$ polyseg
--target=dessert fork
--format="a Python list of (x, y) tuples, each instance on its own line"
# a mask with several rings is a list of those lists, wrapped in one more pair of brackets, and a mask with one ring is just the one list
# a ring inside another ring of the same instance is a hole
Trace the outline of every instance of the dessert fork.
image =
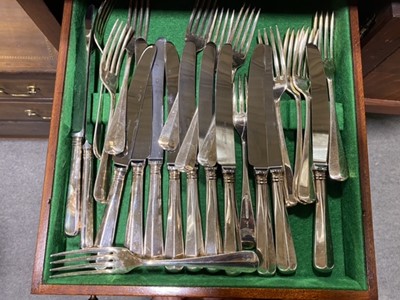
[(102, 248), (89, 248), (69, 251), (52, 254), (51, 257), (56, 258), (64, 256), (65, 258), (49, 262), (53, 265), (65, 264), (63, 266), (55, 267), (50, 269), (51, 272), (61, 272), (50, 276), (52, 278), (56, 278), (72, 276), (110, 274), (125, 274), (136, 268), (140, 267), (181, 266), (211, 267), (222, 269), (250, 273), (255, 271), (258, 266), (259, 262), (258, 256), (252, 251), (242, 251), (226, 254), (221, 254), (191, 258), (173, 259), (144, 259), (125, 248), (119, 247), (104, 247)]

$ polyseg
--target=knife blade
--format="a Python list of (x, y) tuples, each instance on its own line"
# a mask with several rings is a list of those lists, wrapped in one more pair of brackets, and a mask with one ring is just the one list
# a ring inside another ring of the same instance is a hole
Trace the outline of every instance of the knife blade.
[[(174, 166), (177, 150), (166, 153), (166, 159), (168, 164), (169, 182), (168, 206), (165, 241), (165, 257), (169, 258), (184, 257), (184, 247), (182, 225), (182, 213), (180, 187), (180, 173)], [(178, 88), (179, 70), (180, 63), (178, 53), (175, 46), (171, 43), (167, 41), (166, 46), (165, 69), (165, 78), (167, 97), (167, 107), (169, 115), (172, 114), (173, 109), (172, 108), (174, 105), (176, 112), (178, 107), (175, 104), (175, 99), (177, 99)], [(182, 267), (168, 266), (166, 269), (173, 272), (179, 271), (183, 269)], [(178, 130), (173, 131), (178, 135)], [(177, 115), (175, 112), (175, 118)]]
[(284, 178), (285, 174), (281, 151), (282, 146), (279, 139), (279, 130), (276, 110), (277, 108), (274, 98), (273, 91), (273, 86), (272, 51), (270, 46), (266, 46), (265, 55), (264, 97), (265, 101), (267, 142), (267, 160), (268, 169), (272, 179), (272, 194), (274, 210), (275, 232), (276, 263), (278, 269), (281, 273), (288, 274), (295, 272), (297, 265), (297, 259), (296, 255), (285, 203), (285, 196), (284, 191), (285, 187)]
[(233, 58), (232, 47), (230, 44), (224, 44), (221, 48), (218, 58), (216, 77), (215, 106), (216, 138), (217, 161), (222, 167), (224, 186), (224, 207), (225, 219), (223, 248), (225, 253), (235, 252), (241, 249), (241, 245), (238, 218), (236, 206), (235, 189), (235, 172), (236, 168), (235, 149), (234, 131), (233, 124), (233, 107), (232, 98), (233, 94), (232, 71)]
[(162, 220), (162, 193), (161, 188), (162, 180), (161, 171), (163, 163), (163, 150), (158, 143), (158, 141), (163, 125), (164, 82), (165, 70), (165, 61), (166, 39), (163, 38), (156, 41), (157, 54), (153, 65), (152, 74), (152, 107), (152, 130), (151, 151), (148, 160), (150, 168), (150, 185), (148, 206), (145, 229), (144, 242), (144, 255), (147, 257), (161, 257), (164, 253), (163, 227)]
[(131, 158), (132, 178), (130, 204), (129, 212), (126, 227), (126, 232), (124, 245), (130, 250), (139, 255), (144, 255), (143, 232), (143, 189), (144, 175), (146, 164), (146, 160), (150, 153), (151, 147), (152, 115), (152, 88), (150, 76), (143, 101), (143, 105), (140, 114), (139, 127), (135, 138), (137, 142), (135, 142)]
[[(222, 238), (220, 229), (218, 209), (217, 188), (216, 184), (217, 180), (216, 167), (215, 127), (214, 108), (215, 75), (217, 63), (217, 50), (216, 45), (212, 42), (208, 42), (203, 51), (199, 83), (198, 123), (198, 141), (199, 147), (198, 162), (205, 167), (206, 181), (206, 214), (205, 237), (205, 243), (204, 250), (206, 255), (218, 254), (222, 252)], [(208, 134), (213, 136), (214, 145), (208, 145), (206, 141)], [(200, 155), (200, 150), (203, 146), (204, 160), (199, 159)], [(210, 126), (213, 126), (214, 130), (212, 133), (209, 133)]]
[(67, 196), (66, 211), (64, 225), (65, 233), (70, 236), (74, 236), (78, 234), (80, 230), (80, 221), (82, 178), (81, 174), (82, 160), (82, 150), (83, 140), (85, 136), (86, 118), (88, 95), (90, 59), (93, 48), (93, 35), (92, 30), (94, 19), (94, 6), (90, 5), (87, 9), (85, 19), (85, 36), (86, 40), (84, 76), (83, 86), (79, 86), (76, 90), (76, 96), (73, 109), (71, 128), (72, 146), (69, 181)]
[(248, 84), (247, 129), (248, 157), (249, 162), (254, 168), (256, 179), (256, 247), (261, 259), (257, 270), (260, 275), (270, 276), (276, 272), (276, 258), (273, 234), (271, 213), (268, 183), (267, 179), (268, 173), (268, 157), (266, 124), (267, 116), (265, 98), (265, 89), (268, 88), (264, 86), (265, 66), (267, 47), (263, 44), (259, 44), (254, 49), (250, 64)]
[(144, 101), (145, 93), (156, 51), (155, 46), (149, 46), (144, 52), (136, 68), (130, 84), (128, 92), (127, 111), (127, 147), (123, 155), (113, 156), (114, 166), (115, 166), (113, 180), (108, 196), (107, 205), (99, 230), (97, 234), (95, 244), (98, 246), (111, 246), (113, 242), (115, 234), (116, 223), (118, 215), (121, 196), (124, 185), (125, 176), (129, 166), (134, 148), (140, 120), (140, 114)]
[(312, 130), (313, 152), (313, 167), (315, 184), (316, 200), (314, 231), (314, 249), (313, 260), (314, 268), (325, 273), (331, 271), (334, 265), (332, 240), (329, 221), (329, 215), (326, 191), (326, 177), (328, 170), (330, 125), (330, 111), (326, 78), (320, 52), (315, 45), (307, 45), (307, 60), (311, 84), (312, 106)]

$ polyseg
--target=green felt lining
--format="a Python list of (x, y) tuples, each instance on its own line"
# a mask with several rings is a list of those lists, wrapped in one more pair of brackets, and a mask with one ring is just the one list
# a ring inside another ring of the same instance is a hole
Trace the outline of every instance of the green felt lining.
[[(257, 29), (278, 24), (282, 33), (288, 27), (299, 28), (304, 25), (310, 25), (315, 11), (329, 8), (335, 10), (336, 24), (335, 49), (335, 59), (337, 70), (335, 90), (339, 123), (349, 165), (350, 178), (344, 183), (328, 182), (328, 199), (335, 257), (335, 267), (332, 273), (328, 275), (317, 274), (312, 267), (313, 213), (314, 205), (305, 206), (301, 205), (289, 209), (289, 218), (298, 260), (298, 268), (294, 276), (277, 275), (271, 278), (264, 278), (254, 274), (250, 274), (234, 277), (228, 276), (223, 273), (209, 274), (207, 272), (170, 274), (161, 269), (151, 270), (139, 270), (123, 275), (93, 276), (59, 279), (50, 279), (50, 254), (79, 247), (80, 237), (65, 237), (63, 229), (71, 147), (70, 133), (73, 102), (78, 101), (76, 91), (83, 79), (82, 74), (83, 62), (81, 53), (84, 46), (83, 21), (85, 10), (85, 0), (75, 0), (73, 11), (63, 103), (60, 125), (51, 209), (44, 270), (44, 282), (50, 284), (69, 284), (167, 286), (177, 286), (264, 287), (363, 290), (367, 289), (362, 217), (355, 103), (348, 9), (345, 0), (335, 0), (321, 5), (317, 0), (302, 1), (301, 5), (295, 1), (285, 1), (285, 3), (263, 4), (255, 2), (262, 10)], [(152, 42), (162, 36), (173, 42), (181, 54), (183, 47), (184, 35), (192, 4), (184, 1), (174, 1), (167, 4), (156, 3), (152, 4), (151, 19), (148, 41)], [(295, 135), (295, 112), (293, 100), (282, 101), (282, 113), (284, 120), (288, 149), (293, 163), (294, 157)], [(116, 237), (116, 245), (123, 245), (127, 213), (129, 205), (129, 188), (125, 188), (121, 208)], [(237, 135), (237, 158), (236, 193), (239, 208), (241, 189), (241, 155), (239, 139)], [(199, 196), (203, 218), (205, 209), (205, 188), (204, 170), (200, 167), (199, 176)], [(113, 13), (108, 24), (107, 33), (116, 17), (125, 18), (126, 9), (122, 4)], [(223, 206), (222, 181), (219, 176), (218, 184), (219, 210), (221, 220), (223, 220)], [(163, 197), (167, 200), (168, 191), (167, 170), (163, 169)], [(95, 226), (99, 226), (104, 206), (97, 204)], [(185, 217), (185, 176), (182, 176), (183, 217)], [(95, 108), (98, 82), (91, 82)], [(254, 178), (250, 173), (253, 199), (254, 201)], [(242, 2), (226, 3), (221, 4), (240, 6)], [(238, 72), (247, 72), (248, 62)], [(125, 185), (129, 187), (131, 176), (129, 172)], [(166, 201), (164, 201), (164, 221), (166, 216)], [(146, 186), (149, 182), (147, 173)]]

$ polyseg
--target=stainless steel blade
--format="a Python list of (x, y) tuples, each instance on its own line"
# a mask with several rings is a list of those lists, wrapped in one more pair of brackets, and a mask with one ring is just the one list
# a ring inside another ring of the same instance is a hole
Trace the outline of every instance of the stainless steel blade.
[(266, 120), (265, 124), (267, 129), (267, 159), (268, 163), (267, 164), (269, 168), (281, 168), (283, 164), (282, 160), (281, 147), (279, 139), (279, 133), (275, 102), (274, 103), (273, 89), (274, 79), (273, 81), (272, 58), (272, 50), (270, 46), (266, 46), (265, 53), (265, 73), (263, 82), (265, 94), (264, 95), (266, 116)]
[(178, 96), (179, 106), (178, 104), (179, 110), (179, 144), (181, 145), (183, 140), (190, 125), (196, 106), (196, 45), (192, 42), (186, 42), (184, 48), (180, 65), (179, 74)]
[(85, 30), (86, 48), (81, 50), (86, 52), (81, 54), (85, 57), (84, 73), (82, 78), (85, 78), (85, 81), (78, 81), (78, 85), (81, 84), (84, 86), (78, 86), (75, 88), (76, 94), (74, 102), (71, 127), (73, 135), (83, 137), (85, 133), (87, 102), (89, 79), (90, 56), (93, 49), (93, 34), (92, 29), (94, 21), (94, 5), (90, 5), (87, 10), (85, 18)]
[(128, 90), (127, 113), (127, 144), (126, 149), (123, 155), (113, 156), (113, 160), (116, 165), (124, 166), (128, 166), (133, 152), (134, 146), (139, 125), (140, 115), (144, 101), (148, 80), (150, 76), (152, 67), (156, 52), (156, 46), (148, 46), (144, 52), (136, 68)]
[(158, 141), (163, 125), (163, 121), (164, 83), (164, 79), (165, 55), (166, 39), (163, 38), (156, 41), (155, 45), (157, 49), (157, 53), (154, 62), (152, 70), (152, 135), (151, 152), (149, 156), (149, 160), (163, 160), (163, 150), (158, 143)]
[[(166, 44), (165, 68), (166, 86), (167, 94), (168, 114), (172, 114), (172, 108), (177, 98), (178, 91), (179, 73), (179, 69), (180, 65), (179, 56), (175, 45), (168, 41)], [(174, 164), (178, 150), (170, 152), (167, 152), (167, 160), (168, 164)], [(176, 134), (179, 134), (178, 129)]]
[(213, 109), (214, 105), (213, 101), (214, 95), (214, 86), (215, 74), (217, 58), (217, 52), (216, 45), (210, 41), (206, 46), (203, 51), (199, 83), (199, 95), (198, 112), (199, 134), (198, 138), (199, 140), (199, 149), (203, 144), (203, 142), (207, 134), (214, 113)]
[(311, 84), (312, 106), (312, 130), (313, 152), (313, 157), (314, 163), (326, 164), (328, 160), (329, 135), (330, 129), (330, 113), (328, 93), (326, 78), (324, 71), (324, 67), (321, 59), (321, 55), (317, 47), (313, 45), (307, 45), (307, 60)]
[(264, 83), (265, 69), (264, 65), (266, 46), (263, 44), (258, 44), (254, 50), (250, 64), (248, 84), (248, 90), (247, 123), (248, 129), (247, 133), (248, 151), (248, 159), (250, 164), (255, 168), (267, 168), (268, 164), (267, 156), (267, 146), (266, 123), (267, 118), (266, 105), (264, 98), (265, 94), (264, 89)]
[(220, 165), (225, 166), (235, 167), (236, 163), (235, 156), (235, 148), (234, 131), (232, 114), (233, 110), (232, 92), (232, 65), (233, 61), (232, 52), (232, 47), (229, 43), (222, 46), (218, 59), (216, 81), (215, 104), (216, 134), (217, 161)]

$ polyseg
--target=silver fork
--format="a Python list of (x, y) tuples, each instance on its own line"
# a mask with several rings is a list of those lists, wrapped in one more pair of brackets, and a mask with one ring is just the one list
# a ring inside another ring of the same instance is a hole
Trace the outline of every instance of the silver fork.
[(276, 114), (277, 118), (281, 152), (284, 169), (284, 189), (286, 206), (293, 206), (297, 204), (296, 200), (293, 193), (293, 173), (288, 154), (285, 138), (283, 127), (280, 107), (281, 97), (287, 89), (288, 83), (287, 69), (283, 51), (283, 47), (278, 27), (277, 25), (275, 34), (271, 26), (269, 29), (269, 35), (266, 28), (264, 28), (263, 37), (259, 31), (258, 39), (260, 43), (270, 44), (272, 49), (273, 55), (274, 83), (273, 90)]
[(242, 247), (245, 249), (250, 249), (255, 247), (255, 221), (250, 190), (249, 183), (247, 159), (247, 112), (246, 114), (247, 106), (247, 80), (246, 76), (238, 76), (237, 80), (234, 82), (233, 105), (234, 110), (233, 113), (233, 124), (236, 130), (239, 134), (241, 138), (242, 150), (242, 193), (241, 204), (240, 227), (240, 232)]
[(305, 100), (306, 108), (304, 136), (303, 148), (299, 170), (297, 173), (298, 177), (295, 177), (294, 186), (296, 187), (297, 197), (300, 202), (304, 204), (308, 204), (315, 201), (314, 182), (312, 172), (312, 165), (313, 161), (312, 156), (311, 129), (311, 102), (310, 81), (308, 77), (306, 62), (306, 46), (307, 42), (312, 42), (315, 38), (315, 31), (313, 30), (303, 28), (298, 30), (296, 36), (293, 30), (290, 37), (293, 51), (293, 67), (291, 71), (291, 82), (296, 90), (301, 93), (301, 94)]
[[(139, 5), (139, 1), (135, 1), (135, 6), (132, 13), (133, 17), (128, 19), (128, 24), (133, 29), (131, 29), (134, 33), (134, 52), (128, 55), (129, 63), (126, 64), (123, 81), (121, 88), (119, 100), (111, 120), (104, 143), (105, 151), (109, 154), (115, 155), (123, 152), (125, 148), (126, 136), (126, 91), (128, 87), (128, 83), (131, 57), (135, 55), (135, 64), (137, 64), (144, 50), (147, 46), (146, 38), (147, 38), (149, 19), (149, 0), (146, 1), (146, 5), (144, 5), (143, 0), (141, 0)], [(130, 3), (130, 11), (132, 3)]]
[(258, 256), (253, 251), (240, 251), (232, 253), (206, 256), (192, 258), (172, 259), (144, 259), (125, 248), (119, 247), (105, 247), (101, 248), (88, 248), (57, 253), (50, 256), (54, 258), (66, 257), (58, 260), (50, 261), (51, 265), (63, 265), (49, 269), (52, 272), (60, 272), (49, 277), (56, 278), (72, 276), (110, 274), (125, 274), (138, 267), (154, 267), (167, 266), (180, 267), (189, 266), (201, 268), (208, 267), (233, 271), (249, 273), (254, 272), (258, 266), (259, 262)]
[[(216, 2), (212, 4), (212, 0), (198, 0), (191, 13), (185, 35), (185, 43), (189, 42), (194, 43), (197, 52), (201, 51), (210, 40), (212, 33), (214, 30), (215, 22), (217, 17)], [(159, 142), (160, 146), (165, 150), (170, 151), (174, 151), (179, 144), (178, 124), (179, 122), (179, 111), (178, 107), (179, 101), (174, 101), (174, 105), (171, 109), (160, 135)]]
[[(124, 50), (132, 34), (132, 29), (127, 25), (117, 20), (114, 25), (111, 32), (104, 49), (103, 52), (100, 64), (100, 78), (104, 85), (110, 93), (110, 106), (108, 126), (111, 122), (115, 104), (115, 101), (119, 75), (123, 58), (125, 53)], [(109, 159), (109, 155), (105, 151), (104, 147), (100, 157), (100, 164), (94, 186), (93, 196), (98, 201), (104, 203), (107, 198), (106, 191), (107, 187)], [(102, 102), (100, 102), (98, 108), (95, 128), (97, 128), (102, 114)]]
[(318, 47), (322, 56), (325, 74), (327, 78), (328, 88), (330, 103), (330, 117), (331, 121), (329, 145), (329, 161), (328, 163), (329, 175), (333, 180), (342, 181), (346, 180), (348, 177), (348, 167), (346, 158), (338, 125), (336, 110), (336, 106), (334, 86), (335, 65), (334, 60), (334, 51), (333, 47), (334, 39), (334, 26), (335, 20), (333, 11), (330, 15), (329, 13), (319, 15), (315, 15), (313, 27), (315, 30), (319, 28)]

